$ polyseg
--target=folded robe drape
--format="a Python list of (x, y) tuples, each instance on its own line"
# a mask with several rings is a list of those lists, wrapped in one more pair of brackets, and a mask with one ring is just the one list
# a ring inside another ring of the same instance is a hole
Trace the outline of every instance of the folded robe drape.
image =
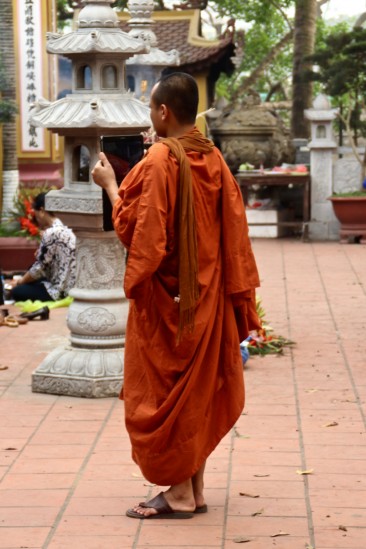
[(113, 211), (114, 229), (128, 251), (124, 286), (130, 305), (126, 334), (124, 385), (121, 395), (125, 402), (126, 425), (132, 444), (132, 455), (147, 480), (163, 486), (180, 483), (193, 476), (240, 415), (244, 405), (243, 366), (238, 343), (248, 335), (248, 330), (260, 328), (255, 309), (255, 288), (259, 286), (258, 274), (249, 239), (244, 207), (239, 187), (217, 148), (208, 154), (192, 151), (186, 152), (191, 166), (198, 249), (198, 277), (200, 294), (195, 313), (194, 333), (187, 333), (177, 342), (179, 307), (174, 299), (179, 294), (178, 269), (178, 225), (179, 165), (165, 144), (157, 143), (150, 148), (147, 155), (123, 180)]

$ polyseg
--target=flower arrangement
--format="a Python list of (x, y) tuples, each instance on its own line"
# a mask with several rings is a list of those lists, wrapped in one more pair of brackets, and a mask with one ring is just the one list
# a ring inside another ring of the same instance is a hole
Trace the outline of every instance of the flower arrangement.
[(265, 319), (265, 312), (261, 303), (261, 299), (257, 294), (256, 301), (256, 310), (262, 324), (262, 328), (257, 331), (253, 331), (245, 341), (240, 344), (242, 356), (244, 363), (251, 355), (259, 355), (263, 356), (269, 354), (282, 354), (284, 346), (290, 346), (294, 345), (294, 342), (273, 333), (273, 329), (268, 325)]
[(33, 198), (40, 193), (50, 190), (49, 187), (45, 188), (35, 188), (31, 189), (23, 187), (20, 187), (14, 201), (13, 209), (9, 212), (9, 216), (4, 223), (0, 224), (0, 236), (21, 236), (33, 239), (40, 240), (40, 231), (34, 220), (34, 212), (32, 206)]

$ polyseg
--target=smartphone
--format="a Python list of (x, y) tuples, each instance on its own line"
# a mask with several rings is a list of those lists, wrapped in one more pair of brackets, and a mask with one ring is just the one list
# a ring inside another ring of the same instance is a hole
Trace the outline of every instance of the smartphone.
[[(142, 135), (119, 135), (115, 136), (101, 136), (100, 141), (100, 148), (106, 155), (115, 172), (117, 183), (119, 185), (130, 170), (144, 155), (144, 144)], [(103, 198), (103, 231), (109, 231), (113, 230), (112, 215), (112, 206), (104, 188), (102, 192)]]

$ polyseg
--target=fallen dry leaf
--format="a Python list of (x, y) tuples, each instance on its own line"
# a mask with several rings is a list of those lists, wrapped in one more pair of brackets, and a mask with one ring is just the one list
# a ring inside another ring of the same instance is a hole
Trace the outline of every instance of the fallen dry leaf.
[(346, 532), (348, 531), (346, 526), (342, 525), (339, 525), (338, 529)]
[(243, 492), (239, 492), (240, 497), (241, 496), (253, 498), (258, 498), (261, 497), (257, 494), (252, 494)]
[(261, 509), (251, 514), (251, 516), (254, 516), (252, 517), (262, 515), (264, 512), (264, 508)]
[(236, 427), (233, 428), (235, 437), (243, 439), (250, 439), (250, 436), (248, 435), (244, 435), (240, 434), (240, 433)]
[(309, 469), (307, 470), (296, 470), (297, 474), (302, 475), (309, 475), (313, 473), (314, 469)]
[(323, 425), (323, 427), (331, 427), (340, 425), (337, 423), (339, 422), (334, 421)]
[(233, 541), (235, 543), (247, 543), (252, 541), (252, 539), (241, 536), (234, 538)]
[(272, 534), (271, 537), (287, 536), (289, 535), (288, 533), (280, 531), (281, 532), (275, 533), (277, 534)]
[(9, 369), (9, 367), (7, 366), (0, 366), (0, 371), (3, 371)]

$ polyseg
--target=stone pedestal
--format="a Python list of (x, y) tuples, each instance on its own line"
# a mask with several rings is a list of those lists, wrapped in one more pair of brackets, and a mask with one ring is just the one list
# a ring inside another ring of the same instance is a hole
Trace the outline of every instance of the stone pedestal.
[(311, 168), (310, 172), (311, 178), (311, 220), (309, 224), (309, 235), (310, 239), (319, 240), (337, 240), (339, 235), (339, 223), (336, 218), (333, 211), (332, 205), (329, 199), (332, 193), (333, 165), (333, 155), (334, 149), (325, 149), (311, 148)]
[(51, 352), (32, 375), (32, 391), (37, 392), (88, 397), (109, 397), (118, 395), (122, 386), (123, 375), (124, 338), (128, 309), (128, 305), (122, 286), (125, 260), (123, 247), (113, 232), (89, 233), (77, 233), (77, 250), (76, 254), (77, 270), (76, 286), (70, 293), (74, 300), (69, 309), (67, 323), (70, 330), (70, 343)]

